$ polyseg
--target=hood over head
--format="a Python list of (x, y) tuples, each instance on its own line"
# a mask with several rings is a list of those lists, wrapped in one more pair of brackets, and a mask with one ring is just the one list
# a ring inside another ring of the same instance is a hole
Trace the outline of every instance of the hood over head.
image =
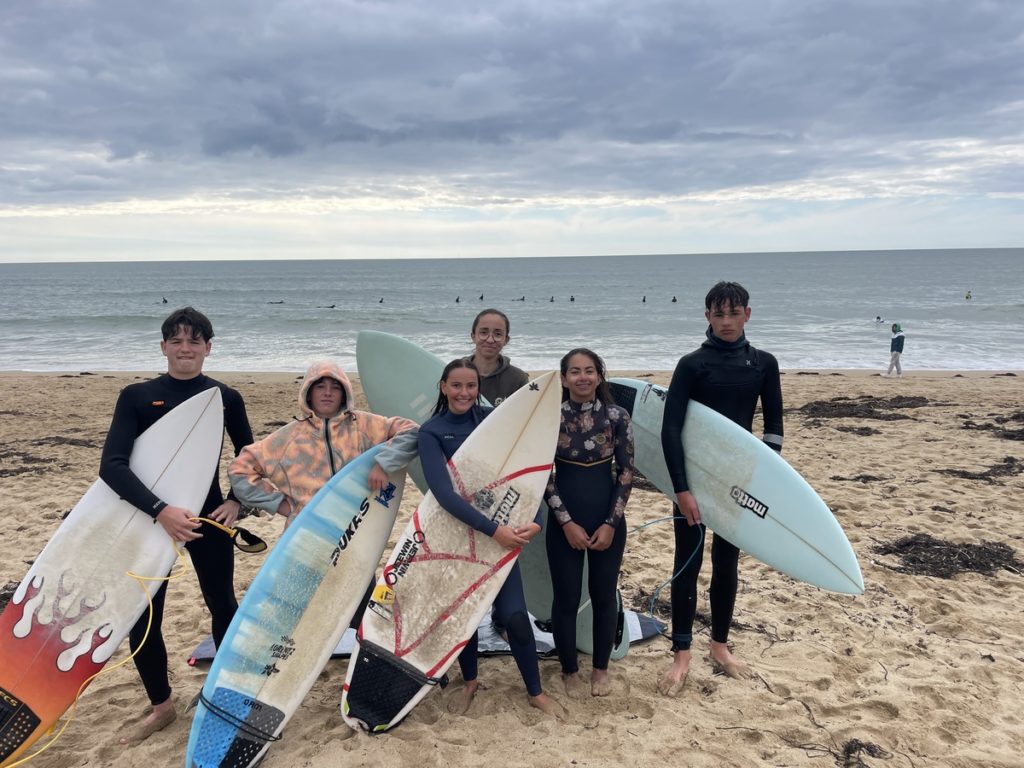
[(300, 387), (298, 400), (301, 412), (304, 417), (316, 417), (309, 403), (310, 390), (315, 383), (321, 379), (326, 378), (334, 379), (341, 385), (344, 395), (344, 399), (339, 413), (343, 413), (352, 409), (354, 402), (353, 390), (349, 379), (338, 364), (330, 361), (315, 361), (308, 367)]

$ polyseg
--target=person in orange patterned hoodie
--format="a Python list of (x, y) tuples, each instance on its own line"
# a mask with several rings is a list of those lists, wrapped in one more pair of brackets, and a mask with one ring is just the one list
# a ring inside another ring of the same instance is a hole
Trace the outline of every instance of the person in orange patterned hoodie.
[(417, 423), (398, 417), (386, 417), (354, 409), (354, 399), (349, 379), (337, 364), (321, 360), (310, 365), (300, 386), (299, 403), (302, 415), (258, 442), (244, 448), (227, 469), (232, 488), (241, 503), (283, 515), (291, 521), (327, 481), (347, 463), (375, 445), (390, 441), (388, 447), (379, 453), (370, 476), (370, 487), (381, 491), (388, 483), (387, 473), (403, 469), (417, 454)]

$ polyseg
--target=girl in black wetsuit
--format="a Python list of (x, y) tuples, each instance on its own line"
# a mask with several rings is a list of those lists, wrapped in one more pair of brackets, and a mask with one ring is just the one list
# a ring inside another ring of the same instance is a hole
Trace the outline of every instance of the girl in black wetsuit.
[[(479, 532), (490, 537), (507, 549), (523, 548), (541, 529), (538, 520), (517, 528), (498, 524), (486, 517), (454, 490), (448, 470), (447, 462), (492, 409), (479, 406), (479, 374), (473, 363), (465, 359), (457, 359), (447, 364), (439, 384), (440, 394), (432, 417), (421, 426), (418, 435), (419, 453), (427, 484), (442, 507), (454, 517)], [(564, 716), (561, 706), (544, 693), (541, 685), (536, 646), (526, 607), (519, 566), (516, 562), (494, 600), (495, 613), (507, 631), (509, 645), (527, 688), (530, 705), (552, 715)], [(478, 689), (477, 670), (478, 648), (475, 630), (458, 658), (465, 685), (461, 696), (455, 696), (449, 702), (449, 711), (461, 714), (467, 711)]]
[(561, 359), (563, 394), (560, 432), (553, 471), (545, 496), (551, 513), (546, 541), (553, 588), (552, 629), (568, 695), (578, 697), (585, 688), (578, 674), (576, 642), (576, 617), (581, 596), (584, 555), (589, 563), (589, 588), (593, 612), (593, 647), (591, 695), (604, 696), (610, 693), (608, 668), (617, 622), (616, 588), (626, 540), (624, 510), (630, 494), (634, 467), (634, 448), (631, 422), (626, 411), (615, 404), (606, 385), (604, 362), (592, 350), (574, 349)]

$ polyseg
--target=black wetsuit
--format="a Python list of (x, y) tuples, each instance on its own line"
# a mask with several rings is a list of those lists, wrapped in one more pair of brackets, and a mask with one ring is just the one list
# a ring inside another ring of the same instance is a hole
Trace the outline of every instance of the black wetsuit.
[[(164, 374), (155, 379), (127, 386), (120, 392), (103, 451), (99, 475), (121, 498), (154, 517), (168, 504), (156, 496), (134, 475), (129, 466), (129, 459), (136, 438), (172, 409), (193, 396), (214, 386), (221, 388), (225, 425), (236, 455), (253, 440), (242, 397), (237, 391), (204, 375), (183, 381)], [(233, 585), (233, 545), (229, 535), (210, 525), (203, 525), (199, 531), (203, 537), (186, 543), (204, 598), (212, 618), (212, 631), (215, 642), (219, 645), (237, 609)], [(167, 700), (171, 693), (167, 669), (167, 655), (161, 629), (166, 587), (166, 582), (154, 596), (152, 623), (145, 644), (133, 658), (151, 702), (155, 705)], [(206, 517), (225, 501), (216, 474), (199, 516)], [(144, 614), (130, 632), (130, 648), (135, 652), (145, 633), (148, 618)]]
[[(588, 583), (593, 615), (593, 669), (607, 669), (614, 643), (618, 614), (616, 591), (626, 540), (624, 512), (631, 490), (634, 470), (634, 449), (631, 422), (625, 409), (596, 400), (581, 404), (566, 400), (561, 407), (561, 430), (555, 456), (555, 467), (545, 495), (550, 510), (546, 542), (553, 592), (551, 615), (552, 630), (563, 673), (567, 675), (578, 672), (576, 626), (578, 607), (581, 599), (584, 557), (588, 566)], [(605, 523), (614, 527), (613, 541), (606, 550), (576, 550), (570, 546), (562, 527), (570, 521), (580, 525), (590, 536)]]
[[(674, 489), (677, 493), (688, 490), (681, 433), (689, 400), (693, 399), (724, 415), (750, 432), (757, 402), (761, 401), (764, 423), (764, 441), (775, 450), (782, 451), (783, 410), (778, 364), (774, 356), (751, 346), (744, 337), (731, 343), (715, 338), (708, 329), (708, 341), (695, 351), (681, 358), (675, 370), (667, 396), (662, 431), (662, 444)], [(702, 563), (702, 525), (689, 526), (676, 507), (674, 580), (672, 584), (672, 626), (673, 650), (685, 650), (690, 647), (696, 607), (697, 579)], [(738, 583), (737, 569), (739, 549), (716, 533), (712, 545), (712, 577), (710, 591), (712, 622), (712, 640), (726, 643), (733, 613)]]

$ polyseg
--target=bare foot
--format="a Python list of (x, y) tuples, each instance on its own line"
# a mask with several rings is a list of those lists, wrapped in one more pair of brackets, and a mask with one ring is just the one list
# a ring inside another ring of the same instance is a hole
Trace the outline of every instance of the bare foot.
[(459, 715), (463, 715), (467, 713), (476, 695), (479, 685), (478, 680), (472, 680), (464, 683), (462, 689), (453, 693), (448, 699), (447, 704), (447, 711), (452, 714)]
[(586, 686), (584, 682), (580, 677), (578, 673), (566, 674), (562, 673), (562, 678), (566, 693), (571, 699), (580, 699), (586, 696)]
[(610, 695), (612, 688), (610, 677), (607, 669), (603, 670), (593, 669), (591, 679), (591, 695), (595, 697), (602, 697)]
[(713, 669), (735, 679), (746, 679), (753, 676), (754, 672), (744, 661), (733, 655), (726, 643), (711, 642), (710, 659)]
[(157, 705), (154, 705), (150, 714), (127, 735), (120, 738), (119, 743), (123, 746), (141, 743), (147, 739), (153, 734), (164, 729), (176, 720), (177, 714), (172, 700), (169, 699)]
[(672, 665), (668, 671), (663, 674), (658, 683), (658, 691), (665, 697), (675, 697), (684, 686), (688, 674), (691, 657), (691, 651), (687, 649), (675, 652)]
[(530, 706), (534, 707), (551, 716), (564, 721), (567, 717), (567, 713), (565, 709), (559, 702), (543, 693), (536, 696), (528, 696)]

